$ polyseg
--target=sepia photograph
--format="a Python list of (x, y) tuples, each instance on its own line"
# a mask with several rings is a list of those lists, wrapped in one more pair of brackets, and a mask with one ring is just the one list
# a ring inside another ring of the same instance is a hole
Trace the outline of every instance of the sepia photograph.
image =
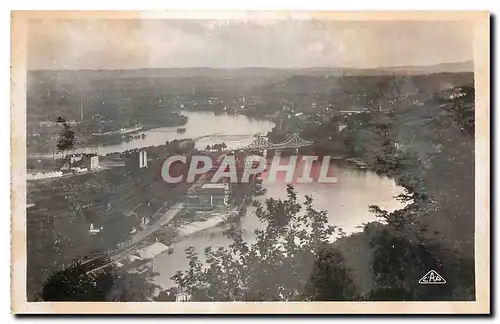
[(489, 88), (490, 16), (488, 12), (276, 12), (254, 11), (205, 12), (75, 11), (13, 11), (12, 18), (11, 97), (12, 311), (17, 314), (139, 313), (302, 314), (488, 314), (490, 310), (490, 116)]

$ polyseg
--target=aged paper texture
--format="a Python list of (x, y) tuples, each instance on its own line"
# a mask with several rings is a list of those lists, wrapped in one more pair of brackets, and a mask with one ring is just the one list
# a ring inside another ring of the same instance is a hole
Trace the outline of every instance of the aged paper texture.
[(312, 314), (484, 314), (490, 313), (490, 196), (489, 63), (490, 17), (488, 12), (257, 12), (21, 11), (12, 13), (11, 111), (12, 245), (12, 309), (15, 314), (139, 313)]

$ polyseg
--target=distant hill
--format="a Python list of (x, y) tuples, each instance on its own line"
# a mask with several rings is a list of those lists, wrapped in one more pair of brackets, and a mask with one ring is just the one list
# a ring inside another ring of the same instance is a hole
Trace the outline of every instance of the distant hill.
[(422, 74), (441, 73), (445, 73), (474, 72), (474, 66), (473, 61), (467, 61), (463, 62), (455, 62), (443, 63), (434, 65), (426, 66), (409, 66), (387, 67), (382, 67), (375, 69), (381, 72), (405, 72), (409, 74)]
[(318, 67), (299, 69), (246, 68), (232, 69), (192, 68), (124, 70), (96, 70), (32, 71), (27, 74), (27, 102), (33, 114), (48, 114), (42, 108), (48, 106), (66, 108), (79, 114), (80, 96), (86, 97), (86, 106), (98, 112), (97, 105), (102, 105), (104, 101), (108, 110), (114, 109), (118, 112), (125, 103), (125, 97), (143, 105), (154, 105), (160, 99), (165, 99), (168, 95), (189, 97), (197, 100), (211, 96), (230, 96), (245, 94), (273, 98), (279, 93), (292, 96), (304, 96), (325, 94), (334, 95), (365, 93), (372, 93), (379, 88), (390, 86), (391, 82), (397, 81), (404, 93), (429, 93), (473, 83), (474, 73), (461, 70), (472, 70), (472, 62), (446, 63), (432, 66), (418, 67), (386, 67), (366, 70), (329, 67)]
[(181, 68), (161, 68), (126, 70), (60, 70), (54, 71), (44, 70), (30, 71), (30, 74), (39, 76), (56, 77), (59, 79), (73, 79), (77, 76), (82, 79), (93, 78), (103, 79), (138, 78), (179, 78), (204, 77), (226, 79), (245, 77), (268, 78), (272, 78), (289, 77), (293, 75), (324, 76), (367, 75), (406, 74), (416, 75), (421, 74), (442, 73), (473, 72), (473, 61), (467, 61), (465, 62), (444, 63), (428, 66), (409, 66), (381, 67), (369, 69), (360, 69), (340, 67), (316, 67), (293, 69), (281, 69), (261, 67), (249, 67), (233, 69), (226, 69), (203, 67)]
[(472, 72), (474, 71), (474, 66), (473, 61), (467, 61), (463, 62), (454, 62), (425, 66), (395, 66), (381, 67), (366, 69), (345, 68), (339, 67), (314, 67), (296, 70), (297, 74), (319, 76), (338, 76), (351, 75), (355, 76), (374, 75), (389, 75), (393, 74), (402, 75), (423, 75), (437, 73), (449, 73)]
[(418, 92), (430, 93), (442, 90), (473, 83), (475, 75), (471, 72), (459, 72), (455, 73), (445, 72), (443, 73), (410, 73), (402, 74), (396, 73), (364, 74), (352, 74), (339, 77), (330, 76), (330, 77), (306, 75), (296, 75), (277, 82), (266, 84), (259, 90), (266, 94), (279, 93), (300, 94), (323, 93), (330, 93), (334, 92), (345, 93), (373, 92), (378, 88), (385, 86), (389, 87), (392, 82), (396, 82), (399, 86), (399, 90), (403, 93), (420, 93)]

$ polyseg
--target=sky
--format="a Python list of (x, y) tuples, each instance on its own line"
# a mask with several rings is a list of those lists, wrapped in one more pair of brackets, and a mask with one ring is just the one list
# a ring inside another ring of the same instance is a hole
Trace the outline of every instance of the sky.
[(233, 68), (246, 67), (298, 68), (331, 66), (340, 67), (369, 68), (386, 66), (425, 65), (473, 60), (473, 30), (471, 22), (461, 21), (356, 21), (278, 20), (187, 20), (145, 19), (113, 20), (100, 19), (50, 20), (31, 20), (28, 30), (28, 69), (121, 69), (191, 67)]

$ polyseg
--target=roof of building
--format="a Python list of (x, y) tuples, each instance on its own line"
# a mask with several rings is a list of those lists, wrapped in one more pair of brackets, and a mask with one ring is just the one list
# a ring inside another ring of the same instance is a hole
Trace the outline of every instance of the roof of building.
[(137, 260), (141, 260), (141, 258), (137, 256), (133, 255), (131, 255), (127, 257), (128, 261), (128, 262), (132, 262)]
[(204, 189), (223, 189), (227, 188), (227, 184), (223, 183), (204, 183), (201, 188)]
[(116, 267), (119, 267), (117, 268), (123, 267), (123, 264), (121, 262), (117, 261), (113, 263)]
[(168, 246), (165, 245), (159, 242), (157, 242), (153, 244), (137, 251), (136, 252), (137, 255), (141, 258), (145, 260), (147, 259), (151, 259), (167, 250), (168, 250)]

